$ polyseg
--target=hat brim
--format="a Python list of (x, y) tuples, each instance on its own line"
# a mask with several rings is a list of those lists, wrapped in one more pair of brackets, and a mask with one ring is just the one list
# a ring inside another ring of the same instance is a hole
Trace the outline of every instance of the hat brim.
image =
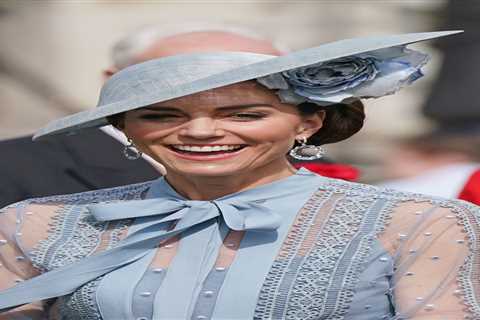
[(455, 34), (462, 32), (460, 29), (452, 31), (446, 31), (403, 34), (397, 35), (356, 38), (337, 41), (298, 51), (282, 56), (274, 57), (221, 72), (188, 82), (165, 91), (152, 93), (140, 98), (122, 100), (52, 121), (38, 131), (34, 136), (34, 140), (62, 133), (72, 133), (82, 129), (109, 125), (107, 117), (153, 104), (208, 90), (262, 77), (269, 75), (334, 59), (395, 46), (406, 45), (417, 42)]

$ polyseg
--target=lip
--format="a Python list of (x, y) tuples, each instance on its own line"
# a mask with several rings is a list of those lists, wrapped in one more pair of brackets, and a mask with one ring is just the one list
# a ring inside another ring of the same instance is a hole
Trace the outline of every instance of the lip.
[[(236, 151), (216, 154), (193, 154), (176, 152), (173, 148), (167, 147), (168, 150), (177, 157), (183, 159), (197, 161), (214, 161), (227, 159), (235, 157), (243, 151), (249, 146), (244, 144), (244, 147)], [(236, 145), (234, 144), (193, 144), (191, 146), (214, 146), (221, 145), (219, 146), (226, 145)]]

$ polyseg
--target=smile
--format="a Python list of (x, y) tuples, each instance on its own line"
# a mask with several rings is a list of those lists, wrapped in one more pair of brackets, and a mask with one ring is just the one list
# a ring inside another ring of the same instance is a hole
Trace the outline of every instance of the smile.
[(226, 152), (224, 151), (229, 152), (238, 150), (244, 147), (246, 145), (213, 145), (205, 146), (207, 145), (202, 146), (194, 145), (171, 145), (170, 147), (175, 150), (189, 152), (208, 153), (221, 151)]
[(202, 161), (209, 160), (219, 160), (234, 157), (244, 149), (248, 145), (187, 145), (181, 144), (183, 145), (168, 145), (169, 149), (175, 153), (177, 157), (182, 158), (188, 160)]

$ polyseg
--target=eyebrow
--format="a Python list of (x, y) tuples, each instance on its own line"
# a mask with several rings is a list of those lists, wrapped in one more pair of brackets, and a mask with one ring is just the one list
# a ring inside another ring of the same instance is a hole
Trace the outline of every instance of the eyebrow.
[[(225, 110), (231, 110), (248, 108), (261, 107), (273, 107), (273, 105), (269, 104), (260, 103), (256, 104), (250, 104), (232, 105), (219, 107), (216, 109)], [(144, 109), (142, 110), (163, 111), (177, 112), (181, 112), (183, 111), (179, 109), (174, 107), (164, 106), (149, 106), (138, 109), (140, 110)]]

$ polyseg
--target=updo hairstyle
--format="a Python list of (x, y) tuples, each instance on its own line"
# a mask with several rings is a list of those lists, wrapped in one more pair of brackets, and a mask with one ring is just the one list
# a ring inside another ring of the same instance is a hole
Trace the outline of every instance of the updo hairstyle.
[(348, 104), (344, 103), (335, 104), (328, 106), (319, 106), (315, 104), (307, 102), (296, 105), (302, 115), (311, 115), (319, 111), (325, 111), (326, 116), (324, 120), (322, 128), (308, 139), (308, 143), (315, 145), (323, 145), (338, 142), (347, 139), (359, 131), (363, 127), (365, 116), (363, 103), (359, 100), (356, 100)]

